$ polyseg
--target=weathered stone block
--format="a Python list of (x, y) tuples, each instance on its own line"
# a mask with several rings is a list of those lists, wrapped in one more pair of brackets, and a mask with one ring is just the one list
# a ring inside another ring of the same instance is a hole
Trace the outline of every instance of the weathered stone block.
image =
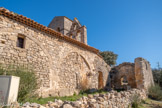
[(17, 101), (18, 91), (20, 78), (15, 76), (0, 76), (0, 104), (1, 104), (5, 105), (10, 104)]

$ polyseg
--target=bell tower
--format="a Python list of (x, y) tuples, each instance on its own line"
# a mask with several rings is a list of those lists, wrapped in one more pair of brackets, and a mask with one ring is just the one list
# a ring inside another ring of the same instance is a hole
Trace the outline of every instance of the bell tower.
[(81, 25), (79, 21), (78, 22), (77, 18), (74, 18), (74, 20), (72, 20), (64, 16), (58, 16), (54, 17), (54, 18), (48, 26), (48, 27), (53, 29), (57, 31), (62, 33), (64, 35), (74, 39), (80, 42), (87, 44), (87, 29), (86, 27)]

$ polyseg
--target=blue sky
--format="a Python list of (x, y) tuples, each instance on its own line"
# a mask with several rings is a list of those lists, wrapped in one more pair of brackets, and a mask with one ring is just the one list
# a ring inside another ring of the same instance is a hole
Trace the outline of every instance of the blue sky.
[(134, 62), (134, 58), (138, 57), (142, 57), (150, 61), (152, 68), (156, 67), (158, 61), (162, 65), (162, 0), (0, 0), (0, 7), (4, 7), (16, 13), (21, 14), (30, 18), (46, 26), (50, 23), (54, 16), (66, 16), (72, 19), (76, 16), (82, 25), (86, 25), (88, 34), (88, 44), (102, 51), (112, 51), (118, 55), (117, 65), (123, 62)]

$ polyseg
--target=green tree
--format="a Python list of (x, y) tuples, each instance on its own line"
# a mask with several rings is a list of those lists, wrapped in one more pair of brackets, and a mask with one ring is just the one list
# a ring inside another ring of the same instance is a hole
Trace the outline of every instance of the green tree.
[(116, 64), (116, 62), (118, 55), (113, 53), (112, 51), (102, 51), (104, 52), (100, 52), (100, 54), (108, 65), (112, 66)]
[(162, 69), (159, 64), (159, 62), (157, 68), (152, 69), (152, 71), (155, 83), (156, 83), (162, 87)]

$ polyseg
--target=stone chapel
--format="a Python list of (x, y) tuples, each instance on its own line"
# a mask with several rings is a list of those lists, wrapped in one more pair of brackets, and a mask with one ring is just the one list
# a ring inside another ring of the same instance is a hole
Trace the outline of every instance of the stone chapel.
[[(81, 25), (77, 18), (75, 18), (72, 20), (64, 16), (58, 16), (53, 19), (47, 27), (38, 23), (33, 20), (22, 15), (17, 14), (4, 8), (0, 8), (0, 64), (11, 64), (18, 65), (20, 64), (33, 66), (32, 67), (35, 73), (38, 77), (38, 81), (42, 83), (41, 84), (38, 90), (39, 95), (43, 97), (54, 96), (67, 96), (75, 94), (73, 93), (78, 93), (82, 90), (93, 89), (102, 89), (106, 86), (111, 87), (113, 85), (120, 88), (121, 84), (121, 78), (127, 78), (129, 85), (133, 88), (144, 88), (153, 83), (153, 80), (149, 62), (141, 58), (138, 58), (135, 60), (135, 64), (127, 64), (121, 65), (113, 69), (112, 71), (110, 66), (106, 64), (102, 57), (99, 54), (99, 50), (88, 45), (87, 42), (87, 30), (86, 26)], [(128, 76), (131, 75), (131, 77)]]

